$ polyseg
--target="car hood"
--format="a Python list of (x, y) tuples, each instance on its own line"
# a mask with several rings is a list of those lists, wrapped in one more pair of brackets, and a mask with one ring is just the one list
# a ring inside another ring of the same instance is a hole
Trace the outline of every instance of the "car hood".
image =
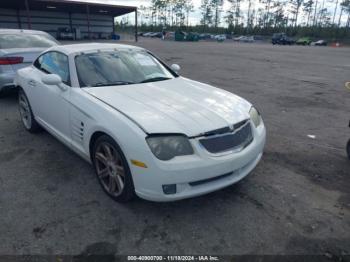
[(196, 136), (206, 132), (228, 126), (249, 118), (249, 112), (251, 105), (245, 100), (229, 92), (201, 83), (184, 78), (180, 77), (174, 79), (149, 83), (130, 85), (84, 88), (85, 91), (99, 100), (121, 112), (131, 119), (144, 129), (148, 133), (180, 133), (189, 136)]

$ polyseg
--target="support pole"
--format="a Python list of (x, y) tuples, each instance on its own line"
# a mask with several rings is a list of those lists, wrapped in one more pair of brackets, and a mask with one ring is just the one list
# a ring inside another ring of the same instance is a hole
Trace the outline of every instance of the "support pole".
[(137, 7), (135, 10), (135, 42), (138, 42), (138, 16)]
[(27, 19), (28, 29), (31, 29), (32, 28), (31, 23), (30, 13), (29, 9), (29, 5), (28, 0), (25, 0), (25, 4), (26, 12)]
[(73, 36), (74, 39), (72, 40), (76, 40), (76, 31), (73, 32), (72, 17), (72, 16), (71, 12), (68, 13), (69, 17), (69, 21), (70, 31), (72, 32)]
[(113, 26), (112, 30), (114, 36), (115, 33), (115, 18), (113, 15), (112, 20), (112, 28)]
[(89, 6), (87, 3), (86, 7), (87, 21), (88, 35), (88, 39), (91, 40), (90, 24), (90, 13)]
[(69, 24), (71, 32), (73, 32), (72, 18), (72, 16), (71, 12), (68, 13), (69, 17)]
[(20, 18), (20, 10), (18, 9), (16, 9), (16, 13), (18, 26), (19, 29), (22, 29), (22, 26)]

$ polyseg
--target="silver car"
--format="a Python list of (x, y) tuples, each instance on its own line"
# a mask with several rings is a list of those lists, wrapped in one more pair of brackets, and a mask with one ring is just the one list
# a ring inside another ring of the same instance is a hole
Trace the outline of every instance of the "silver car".
[(6, 89), (14, 88), (13, 81), (16, 71), (31, 64), (40, 53), (52, 46), (60, 44), (50, 35), (42, 31), (14, 29), (0, 29), (0, 93)]

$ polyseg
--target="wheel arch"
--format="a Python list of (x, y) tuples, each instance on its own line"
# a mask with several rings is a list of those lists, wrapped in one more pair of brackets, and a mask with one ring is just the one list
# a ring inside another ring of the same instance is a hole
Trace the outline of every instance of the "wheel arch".
[(18, 91), (22, 90), (21, 91), (25, 92), (24, 88), (20, 85), (18, 84), (13, 85), (16, 86), (14, 87), (18, 89)]
[[(120, 147), (114, 136), (109, 135), (108, 132), (100, 131), (96, 131), (91, 135), (89, 143), (89, 152), (91, 161), (93, 166), (97, 173), (97, 167), (95, 166), (95, 162), (92, 155), (94, 150), (94, 146), (97, 140), (102, 136), (106, 136), (115, 143), (116, 149), (117, 151), (121, 149), (120, 156), (123, 163), (123, 167), (125, 171), (124, 175), (125, 179), (124, 181), (125, 185), (126, 185), (121, 194), (118, 195), (118, 201), (123, 202), (125, 202), (132, 199), (135, 195), (135, 189), (132, 174), (129, 163), (125, 154), (121, 148)], [(107, 192), (108, 195), (117, 201), (116, 197)], [(101, 185), (102, 184), (101, 180), (99, 180)], [(102, 188), (106, 191), (105, 187)]]
[(89, 156), (92, 163), (93, 163), (93, 157), (92, 159), (93, 149), (94, 145), (98, 138), (104, 135), (106, 135), (114, 139), (115, 140), (114, 138), (104, 131), (96, 131), (90, 136), (89, 143)]
[(98, 129), (94, 130), (90, 136), (89, 141), (88, 147), (89, 153), (89, 157), (91, 162), (93, 163), (93, 157), (92, 159), (93, 149), (94, 145), (98, 138), (104, 135), (110, 137), (117, 145), (123, 153), (125, 158), (127, 159), (127, 156), (125, 150), (123, 146), (120, 142), (119, 139), (110, 132), (109, 131), (104, 129), (105, 128), (96, 128)]

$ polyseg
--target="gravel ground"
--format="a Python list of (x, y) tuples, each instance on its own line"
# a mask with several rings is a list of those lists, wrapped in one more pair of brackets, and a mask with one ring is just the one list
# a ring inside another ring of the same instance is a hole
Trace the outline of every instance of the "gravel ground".
[(279, 46), (260, 44), (215, 43), (211, 42), (187, 43), (165, 42), (158, 40), (141, 39), (138, 44), (153, 51), (168, 63), (179, 63), (182, 68), (181, 75), (214, 85), (237, 94), (253, 102), (263, 115), (268, 132), (267, 143), (262, 161), (248, 177), (239, 183), (220, 191), (200, 197), (172, 203), (154, 203), (139, 199), (127, 204), (116, 203), (104, 194), (95, 177), (92, 167), (85, 162), (46, 132), (34, 135), (27, 133), (20, 123), (15, 94), (0, 98), (0, 254), (136, 254), (307, 254), (344, 255), (350, 253), (350, 161), (346, 158), (345, 145), (350, 136), (350, 130), (347, 126), (350, 118), (350, 90), (344, 89), (344, 82), (350, 81), (350, 48)]

